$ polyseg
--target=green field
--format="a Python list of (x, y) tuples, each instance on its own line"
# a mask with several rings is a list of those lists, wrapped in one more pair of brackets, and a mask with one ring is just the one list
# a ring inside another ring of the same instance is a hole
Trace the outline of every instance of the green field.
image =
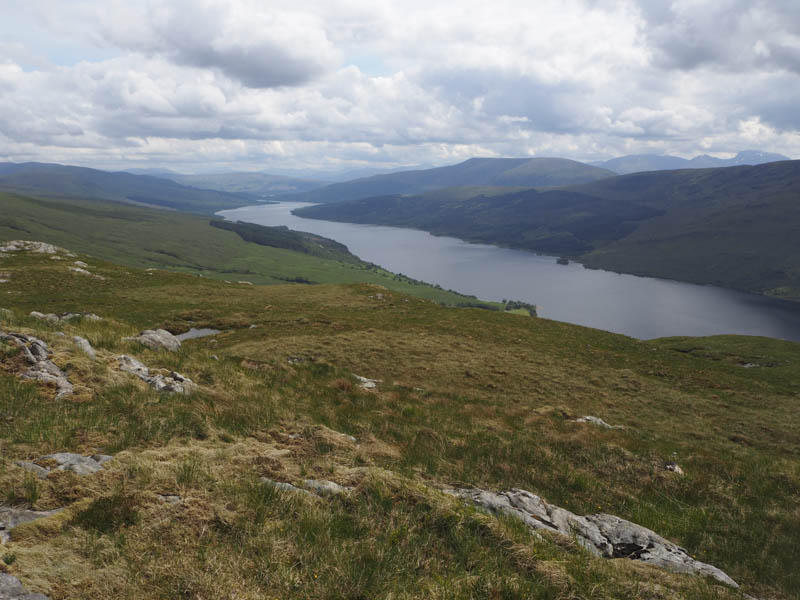
[[(283, 283), (290, 281), (321, 283), (372, 283), (440, 302), (458, 304), (472, 299), (390, 273), (377, 266), (359, 261), (340, 244), (327, 240), (327, 252), (307, 253), (310, 247), (319, 247), (295, 233), (284, 230), (277, 247), (244, 241), (237, 233), (208, 225), (210, 218), (98, 200), (44, 199), (0, 193), (0, 240), (31, 239), (55, 244), (129, 266), (176, 270), (199, 276), (232, 281), (246, 281), (256, 284)], [(271, 229), (246, 226), (266, 233)]]

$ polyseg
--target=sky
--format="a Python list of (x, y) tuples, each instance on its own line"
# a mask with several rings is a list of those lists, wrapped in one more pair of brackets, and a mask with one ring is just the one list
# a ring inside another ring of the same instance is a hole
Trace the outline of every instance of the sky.
[(758, 149), (800, 158), (800, 1), (789, 0), (393, 0), (0, 0), (0, 160), (57, 162), (102, 168), (163, 167), (188, 173), (235, 170), (391, 168), (451, 164), (475, 156), (558, 156), (590, 161), (637, 153), (731, 156), (740, 150)]

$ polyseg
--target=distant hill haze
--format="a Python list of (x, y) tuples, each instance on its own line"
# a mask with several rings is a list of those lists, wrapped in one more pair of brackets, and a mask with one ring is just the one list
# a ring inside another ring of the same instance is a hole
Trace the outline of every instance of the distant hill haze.
[(285, 198), (290, 200), (320, 203), (337, 202), (391, 194), (417, 194), (436, 189), (457, 186), (551, 187), (585, 183), (613, 176), (611, 171), (571, 160), (558, 158), (474, 158), (455, 165), (429, 169), (404, 171), (374, 176), (326, 186), (319, 189)]
[(267, 198), (283, 194), (305, 192), (325, 186), (329, 182), (323, 181), (297, 178), (258, 172), (231, 172), (229, 173), (189, 175), (177, 174), (165, 174), (160, 176), (184, 185), (198, 188), (215, 190), (232, 193), (245, 193), (263, 198)]
[(516, 190), (455, 188), (408, 196), (390, 195), (309, 207), (295, 211), (298, 216), (338, 221), (410, 227), (469, 240), (576, 258), (590, 266), (630, 273), (717, 285), (800, 300), (800, 161), (781, 161), (754, 166), (645, 172), (609, 178), (556, 190)]
[(56, 197), (92, 198), (147, 205), (182, 211), (208, 214), (228, 208), (234, 208), (256, 203), (259, 199), (252, 195), (228, 193), (215, 190), (208, 190), (185, 186), (166, 178), (120, 172), (112, 173), (94, 169), (45, 163), (0, 163), (0, 191)]
[(688, 160), (674, 156), (649, 154), (631, 155), (620, 157), (605, 161), (593, 162), (592, 165), (607, 169), (619, 174), (628, 174), (637, 172), (694, 168), (710, 168), (732, 166), (756, 165), (780, 161), (790, 160), (789, 158), (780, 154), (770, 153), (754, 150), (739, 152), (735, 157), (728, 159), (721, 159), (706, 155), (700, 155)]

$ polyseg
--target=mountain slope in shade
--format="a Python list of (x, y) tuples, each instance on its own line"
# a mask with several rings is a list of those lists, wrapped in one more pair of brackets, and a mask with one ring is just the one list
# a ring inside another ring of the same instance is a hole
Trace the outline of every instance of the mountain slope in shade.
[(635, 173), (557, 190), (538, 191), (529, 189), (506, 194), (495, 189), (491, 191), (445, 190), (405, 197), (393, 195), (304, 208), (295, 212), (299, 216), (329, 220), (411, 227), (459, 238), (551, 254), (572, 256), (591, 266), (623, 272), (717, 285), (800, 300), (800, 165), (800, 161), (783, 161), (754, 166)]
[(244, 206), (258, 201), (252, 196), (186, 187), (168, 179), (124, 172), (111, 173), (95, 169), (44, 163), (0, 163), (0, 190), (41, 196), (87, 198), (93, 198), (156, 206), (163, 208), (199, 213), (213, 213), (219, 210)]
[(430, 169), (405, 171), (359, 179), (347, 182), (334, 184), (306, 193), (292, 196), (285, 199), (319, 203), (336, 202), (392, 194), (417, 194), (436, 189), (454, 186), (494, 186), (545, 187), (578, 184), (613, 176), (613, 172), (566, 159), (552, 158), (474, 158), (455, 165)]
[(619, 174), (628, 174), (637, 172), (684, 169), (689, 168), (711, 168), (732, 166), (753, 165), (789, 160), (786, 156), (754, 150), (739, 152), (735, 157), (728, 159), (721, 159), (706, 155), (699, 155), (690, 160), (674, 156), (649, 154), (631, 155), (616, 158), (609, 160), (590, 163), (593, 165), (607, 169)]

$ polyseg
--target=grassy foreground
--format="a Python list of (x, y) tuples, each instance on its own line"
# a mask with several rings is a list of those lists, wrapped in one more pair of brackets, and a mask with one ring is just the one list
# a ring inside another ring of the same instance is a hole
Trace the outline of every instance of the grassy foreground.
[[(609, 512), (651, 528), (729, 573), (747, 592), (763, 598), (796, 598), (800, 593), (800, 415), (800, 345), (761, 338), (727, 337), (640, 341), (587, 328), (489, 311), (451, 308), (368, 284), (341, 286), (243, 286), (163, 271), (147, 272), (80, 256), (104, 281), (66, 272), (65, 263), (34, 255), (0, 259), (7, 283), (0, 284), (0, 330), (31, 333), (47, 341), (77, 392), (56, 403), (53, 389), (20, 380), (18, 350), (0, 343), (0, 504), (64, 510), (55, 516), (16, 528), (12, 542), (0, 548), (0, 568), (20, 577), (28, 588), (56, 598), (352, 598), (601, 598), (740, 598), (738, 593), (708, 581), (669, 573), (630, 561), (597, 559), (562, 539), (536, 539), (516, 522), (484, 515), (437, 491), (439, 484), (528, 489), (576, 513)], [(39, 481), (13, 463), (57, 451), (114, 454), (104, 471), (86, 478), (63, 472)], [(116, 368), (116, 355), (133, 354), (150, 367), (180, 371), (200, 386), (192, 396), (160, 394)], [(214, 337), (187, 341), (179, 353), (155, 352), (120, 340), (140, 330), (160, 326), (175, 332), (208, 325), (224, 331)], [(285, 492), (259, 481), (260, 477), (296, 483), (305, 478), (328, 479), (356, 488), (347, 496), (319, 498)], [(95, 312), (105, 320), (50, 324), (26, 316), (31, 310)], [(93, 362), (74, 348), (72, 335), (86, 336), (99, 353)], [(608, 431), (573, 421), (584, 413), (626, 428)], [(375, 391), (360, 390), (353, 374), (382, 380)], [(683, 478), (659, 467), (672, 459), (686, 471)], [(166, 504), (158, 495), (179, 495), (181, 502)]]

